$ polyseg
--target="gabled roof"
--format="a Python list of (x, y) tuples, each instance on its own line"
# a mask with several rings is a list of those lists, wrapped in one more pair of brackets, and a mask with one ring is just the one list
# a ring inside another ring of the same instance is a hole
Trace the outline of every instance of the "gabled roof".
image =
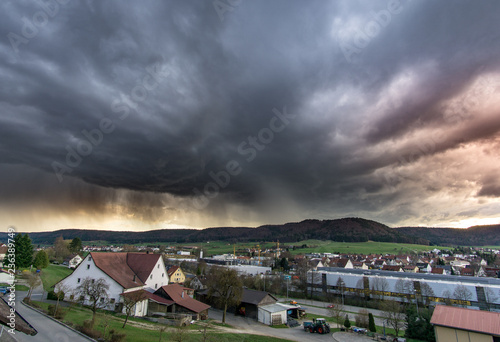
[(137, 275), (144, 283), (153, 270), (159, 259), (162, 255), (157, 254), (131, 253), (127, 253), (127, 263), (130, 267)]
[(186, 290), (191, 290), (193, 289), (186, 288), (178, 284), (172, 284), (163, 286), (153, 293), (159, 297), (168, 296), (170, 300), (183, 307), (193, 312), (198, 313), (208, 309), (210, 306), (196, 300), (192, 298), (187, 295)]
[(174, 301), (165, 298), (157, 295), (148, 291), (142, 289), (140, 290), (132, 291), (120, 294), (120, 295), (125, 297), (139, 292), (143, 292), (145, 297), (148, 299), (153, 301), (159, 303), (166, 305), (170, 305), (174, 304)]
[(172, 266), (168, 269), (167, 273), (169, 277), (171, 277), (173, 273), (174, 274), (180, 267), (178, 266)]
[(444, 274), (444, 270), (443, 268), (435, 267), (431, 269), (431, 273), (436, 274)]
[(437, 305), (434, 311), (431, 320), (431, 324), (452, 328), (477, 332), (496, 336), (500, 336), (500, 313), (453, 307), (449, 306)]
[(257, 305), (268, 295), (277, 301), (277, 298), (270, 294), (270, 293), (263, 291), (259, 291), (255, 290), (247, 289), (244, 288), (242, 292), (242, 297), (241, 302), (243, 303), (247, 303)]
[(152, 271), (155, 264), (161, 256), (157, 254), (135, 253), (101, 253), (91, 252), (90, 255), (96, 266), (100, 269), (124, 288), (130, 288), (144, 286), (145, 282)]

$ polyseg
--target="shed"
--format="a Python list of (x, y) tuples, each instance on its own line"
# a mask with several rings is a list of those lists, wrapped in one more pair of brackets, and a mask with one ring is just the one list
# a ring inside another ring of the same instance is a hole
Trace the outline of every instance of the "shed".
[(287, 323), (287, 308), (279, 304), (272, 304), (268, 305), (262, 306), (258, 308), (258, 321), (264, 324), (273, 326), (274, 325), (279, 325)]

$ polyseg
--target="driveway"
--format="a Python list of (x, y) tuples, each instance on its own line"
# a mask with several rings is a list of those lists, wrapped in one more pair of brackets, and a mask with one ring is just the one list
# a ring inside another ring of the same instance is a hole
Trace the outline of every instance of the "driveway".
[[(19, 342), (89, 342), (89, 339), (88, 339), (45, 316), (26, 306), (21, 303), (22, 299), (27, 295), (27, 292), (16, 292), (16, 309), (19, 314), (35, 328), (39, 332), (34, 336), (29, 336), (18, 331), (13, 337)], [(36, 292), (41, 294), (41, 289)], [(31, 297), (34, 299), (37, 297)]]
[(366, 336), (354, 333), (341, 332), (337, 332), (333, 334), (333, 338), (338, 342), (361, 342), (374, 341), (374, 339)]
[[(245, 318), (240, 316), (236, 316), (231, 313), (227, 313), (226, 318), (226, 323), (238, 329), (240, 333), (271, 336), (294, 341), (303, 341), (314, 342), (318, 341), (323, 342), (327, 341), (330, 342), (334, 341), (331, 334), (327, 334), (321, 335), (316, 333), (312, 334), (304, 331), (302, 326), (291, 328), (283, 328), (279, 329), (270, 327), (258, 322), (259, 321), (249, 318)], [(222, 318), (222, 311), (213, 309), (209, 309), (209, 317), (220, 322)]]

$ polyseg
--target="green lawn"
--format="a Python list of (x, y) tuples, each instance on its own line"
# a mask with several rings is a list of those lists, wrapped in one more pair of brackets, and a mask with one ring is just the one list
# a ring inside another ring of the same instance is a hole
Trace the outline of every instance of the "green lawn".
[(62, 279), (67, 276), (73, 272), (73, 270), (68, 268), (64, 266), (54, 265), (49, 265), (46, 269), (42, 269), (40, 273), (45, 291), (49, 291), (53, 290), (53, 286)]
[[(154, 323), (136, 318), (129, 318), (129, 323), (122, 329), (123, 321), (123, 317), (118, 317), (114, 314), (101, 311), (96, 318), (96, 322), (94, 327), (102, 333), (104, 332), (104, 321), (108, 323), (107, 331), (113, 329), (119, 333), (123, 333), (127, 334), (126, 341), (131, 342), (140, 342), (159, 341), (160, 335), (159, 328), (165, 326), (160, 324)], [(288, 340), (265, 336), (230, 333), (224, 333), (214, 332), (214, 329), (207, 329), (207, 334), (213, 340), (228, 342), (240, 341), (249, 342), (288, 342)], [(82, 325), (85, 320), (89, 320), (92, 316), (92, 312), (88, 309), (77, 305), (71, 308), (64, 318), (65, 322), (73, 326)], [(182, 341), (191, 342), (197, 342), (202, 341), (202, 333), (195, 328), (198, 326), (200, 331), (204, 328), (195, 324), (184, 330)], [(168, 327), (170, 331), (162, 333), (162, 337), (161, 341), (170, 341), (174, 340), (179, 330)], [(47, 310), (49, 304), (41, 302), (34, 302), (44, 310)], [(135, 326), (135, 323), (143, 323), (142, 327)]]

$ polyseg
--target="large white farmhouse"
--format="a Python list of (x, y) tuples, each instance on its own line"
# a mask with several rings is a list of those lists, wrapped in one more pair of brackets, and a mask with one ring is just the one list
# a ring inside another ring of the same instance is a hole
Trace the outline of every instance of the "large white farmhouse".
[[(121, 294), (128, 292), (144, 289), (153, 292), (163, 286), (168, 284), (168, 276), (163, 259), (160, 254), (134, 253), (103, 253), (91, 252), (87, 256), (78, 266), (73, 273), (59, 282), (57, 285), (71, 290), (65, 292), (65, 300), (77, 300), (75, 291), (85, 278), (98, 279), (103, 278), (109, 286), (108, 294), (109, 302), (107, 309), (112, 310), (121, 310), (123, 299)], [(136, 316), (143, 316), (147, 314), (147, 300), (137, 304), (133, 313)], [(85, 297), (84, 304), (88, 304)]]

